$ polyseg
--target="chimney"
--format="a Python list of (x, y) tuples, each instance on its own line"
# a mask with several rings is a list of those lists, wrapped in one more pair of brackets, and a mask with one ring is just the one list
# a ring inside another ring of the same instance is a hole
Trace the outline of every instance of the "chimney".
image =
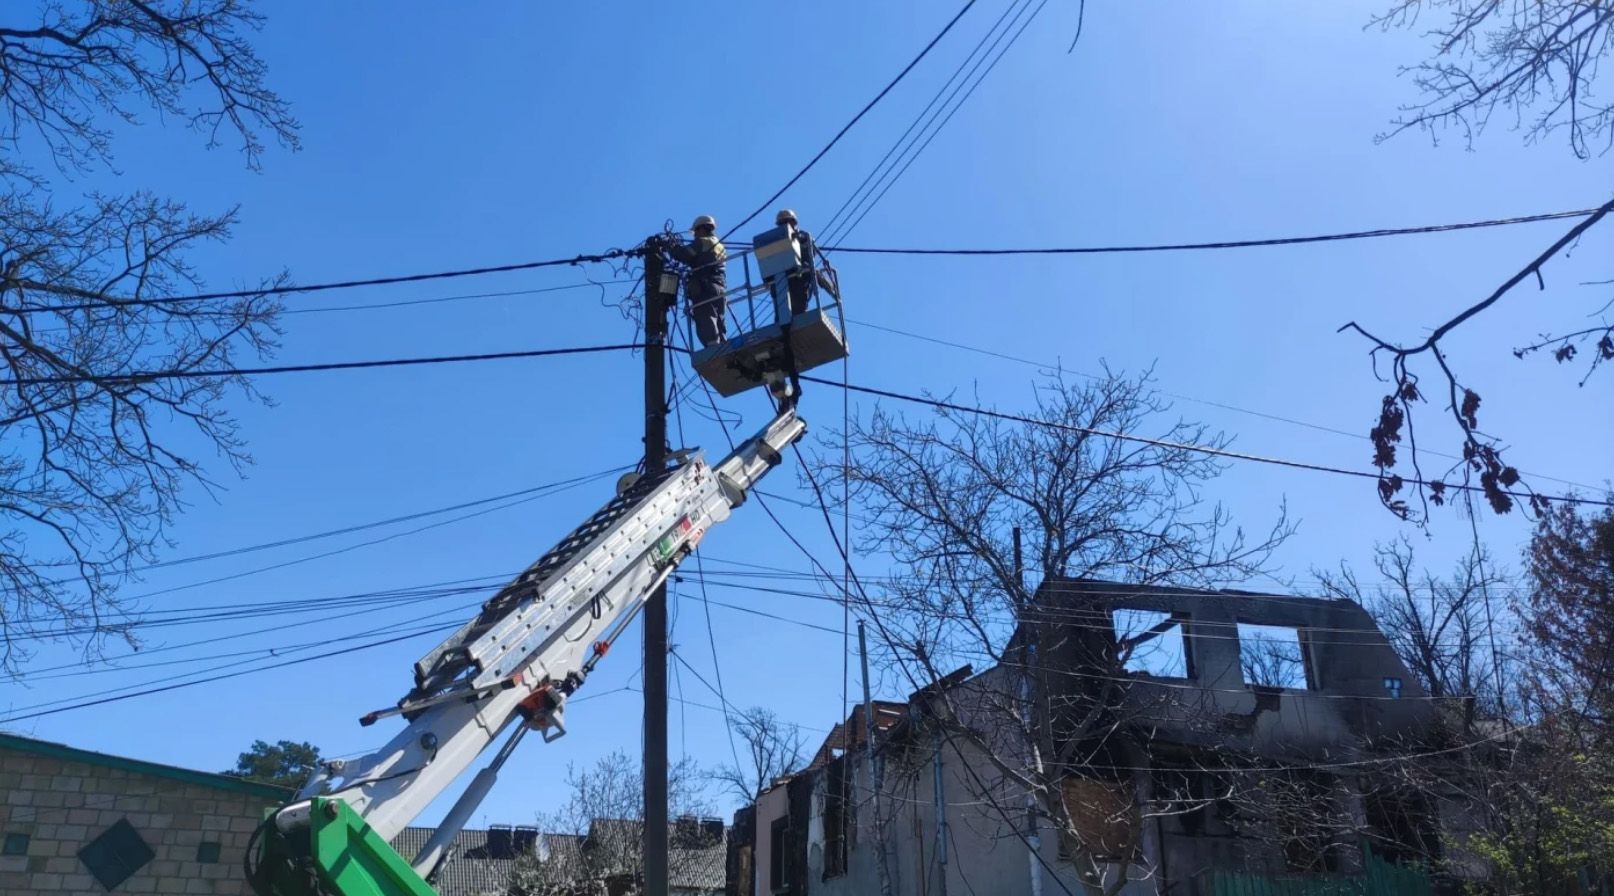
[(519, 826), (514, 829), (513, 836), (513, 853), (518, 856), (534, 851), (537, 843), (538, 829), (534, 827)]
[(489, 859), (509, 859), (514, 858), (513, 842), (513, 829), (507, 825), (489, 826), (487, 833), (487, 854)]

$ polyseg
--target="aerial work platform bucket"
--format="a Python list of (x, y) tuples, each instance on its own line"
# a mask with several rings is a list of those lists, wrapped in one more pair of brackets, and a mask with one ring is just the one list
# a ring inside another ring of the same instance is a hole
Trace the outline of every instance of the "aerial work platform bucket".
[[(694, 370), (725, 398), (761, 385), (776, 383), (848, 356), (838, 284), (833, 269), (825, 262), (822, 271), (814, 267), (812, 259), (801, 259), (793, 228), (780, 225), (753, 238), (753, 253), (765, 282), (761, 287), (750, 286), (750, 260), (746, 261), (746, 286), (731, 291), (727, 310), (730, 326), (742, 332), (737, 336), (692, 352)], [(788, 283), (793, 274), (808, 286), (808, 307), (799, 314), (791, 314)], [(759, 325), (757, 305), (772, 322)]]
[(828, 310), (819, 306), (793, 317), (788, 321), (788, 343), (786, 324), (772, 323), (693, 353), (693, 367), (721, 396), (728, 397), (763, 384), (770, 373), (797, 374), (849, 356), (845, 339)]

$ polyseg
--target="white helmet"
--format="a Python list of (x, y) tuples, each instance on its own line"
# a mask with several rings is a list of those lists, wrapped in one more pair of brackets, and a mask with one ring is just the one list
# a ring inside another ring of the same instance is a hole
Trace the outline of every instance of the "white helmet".
[(704, 227), (709, 227), (716, 230), (716, 222), (713, 216), (704, 214), (695, 218), (691, 228), (692, 231), (698, 231)]

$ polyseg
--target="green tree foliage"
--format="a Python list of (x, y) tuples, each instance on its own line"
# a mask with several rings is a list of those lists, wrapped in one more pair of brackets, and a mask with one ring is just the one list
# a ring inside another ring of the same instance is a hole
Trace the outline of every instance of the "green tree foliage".
[(1527, 726), (1498, 787), (1487, 788), (1499, 823), (1472, 845), (1493, 864), (1503, 892), (1533, 894), (1574, 892), (1574, 880), (1614, 876), (1614, 647), (1614, 509), (1592, 515), (1561, 504), (1540, 519), (1526, 554), (1530, 585), (1520, 610), (1529, 638), (1524, 689)]
[(1491, 810), (1504, 822), (1470, 839), (1468, 849), (1488, 862), (1495, 872), (1490, 884), (1496, 892), (1534, 896), (1579, 892), (1573, 881), (1606, 878), (1614, 871), (1609, 864), (1614, 854), (1614, 757), (1601, 753), (1578, 752), (1563, 736), (1565, 732), (1549, 729), (1516, 751), (1502, 787), (1487, 788), (1495, 802)]
[(1524, 614), (1535, 647), (1531, 684), (1547, 713), (1572, 723), (1578, 731), (1607, 740), (1614, 732), (1614, 697), (1609, 688), (1614, 682), (1614, 509), (1590, 516), (1565, 503), (1541, 518), (1527, 553), (1532, 588)]
[(310, 743), (281, 740), (274, 744), (256, 739), (249, 750), (239, 754), (236, 767), (222, 773), (233, 776), (294, 789), (300, 788), (321, 758), (319, 749)]

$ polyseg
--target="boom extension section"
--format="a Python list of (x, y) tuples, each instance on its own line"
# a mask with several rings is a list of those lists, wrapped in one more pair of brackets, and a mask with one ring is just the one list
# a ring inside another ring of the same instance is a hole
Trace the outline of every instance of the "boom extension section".
[[(447, 855), (448, 846), (493, 784), (499, 769), (527, 730), (538, 730), (547, 742), (565, 734), (564, 705), (650, 596), (716, 523), (722, 523), (805, 430), (805, 423), (788, 409), (712, 468), (698, 452), (679, 452), (672, 468), (646, 472), (485, 603), (478, 615), (421, 658), (414, 668), (414, 687), (395, 705), (363, 716), (361, 725), (400, 715), (408, 722), (385, 746), (359, 759), (328, 761), (312, 776), (295, 801), (279, 810), (257, 833), (256, 867), (248, 869), (253, 887), (261, 896), (394, 896), (431, 894), (428, 881)], [(513, 729), (493, 760), (473, 780), (421, 852), (406, 863), (386, 845), (508, 729)]]

